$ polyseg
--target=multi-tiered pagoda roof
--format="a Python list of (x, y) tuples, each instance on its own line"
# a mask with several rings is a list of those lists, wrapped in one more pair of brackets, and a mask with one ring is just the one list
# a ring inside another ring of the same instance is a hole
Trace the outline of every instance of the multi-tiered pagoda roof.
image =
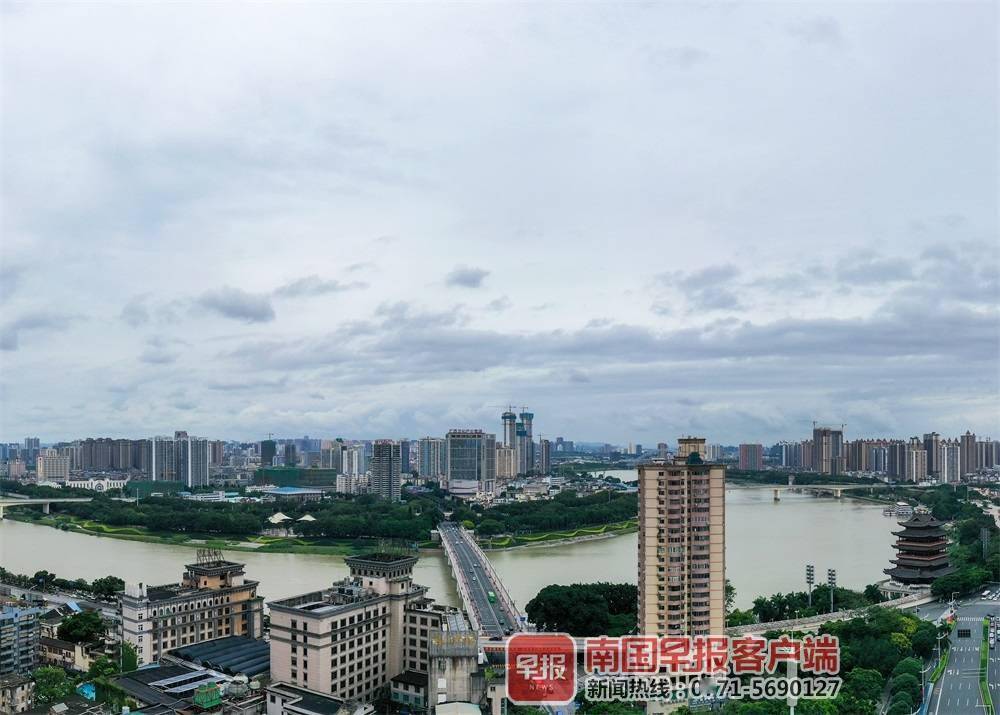
[(898, 522), (902, 529), (893, 533), (897, 538), (895, 546), (897, 553), (895, 558), (890, 561), (895, 565), (883, 571), (894, 580), (906, 584), (930, 584), (934, 579), (951, 573), (955, 570), (950, 564), (947, 550), (948, 546), (947, 534), (943, 528), (943, 523), (928, 513), (916, 513), (909, 520)]

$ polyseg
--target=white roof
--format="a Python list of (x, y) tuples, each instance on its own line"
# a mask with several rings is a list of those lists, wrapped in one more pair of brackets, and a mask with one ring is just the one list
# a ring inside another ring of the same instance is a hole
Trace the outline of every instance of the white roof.
[(280, 512), (279, 512), (269, 517), (268, 522), (276, 524), (288, 520), (292, 517), (287, 516)]
[(308, 522), (316, 521), (315, 517), (314, 517), (310, 514), (305, 514), (296, 521), (310, 521)]

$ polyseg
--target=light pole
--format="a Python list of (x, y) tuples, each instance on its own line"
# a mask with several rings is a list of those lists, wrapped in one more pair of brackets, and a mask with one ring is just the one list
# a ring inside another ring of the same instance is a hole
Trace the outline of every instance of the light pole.
[(815, 580), (815, 572), (814, 565), (810, 564), (806, 564), (806, 579), (808, 590), (808, 604), (810, 608), (812, 604), (811, 599), (812, 591)]
[(827, 574), (827, 583), (830, 590), (830, 612), (834, 613), (834, 593), (837, 581), (836, 576), (836, 569), (828, 569)]

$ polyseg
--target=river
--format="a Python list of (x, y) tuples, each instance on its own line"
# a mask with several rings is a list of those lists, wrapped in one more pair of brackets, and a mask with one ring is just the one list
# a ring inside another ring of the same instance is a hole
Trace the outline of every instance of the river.
[[(837, 569), (839, 585), (856, 589), (881, 579), (892, 555), (894, 519), (882, 515), (881, 506), (850, 499), (835, 499), (783, 492), (781, 502), (773, 502), (771, 489), (727, 489), (727, 575), (737, 590), (737, 607), (746, 608), (757, 596), (804, 588), (804, 565), (814, 562), (819, 581), (825, 581), (827, 568)], [(0, 522), (0, 565), (13, 572), (30, 574), (43, 568), (64, 578), (92, 579), (113, 573), (128, 581), (156, 584), (179, 581), (185, 563), (193, 561), (194, 550), (190, 547), (134, 542), (74, 533), (6, 519)], [(522, 548), (489, 553), (516, 603), (522, 606), (547, 584), (597, 581), (634, 582), (636, 578), (637, 534), (545, 547)], [(246, 563), (247, 577), (260, 581), (259, 592), (269, 600), (318, 589), (349, 573), (342, 557), (314, 555), (232, 552), (230, 558)], [(443, 555), (437, 552), (424, 552), (415, 569), (415, 580), (430, 587), (430, 595), (443, 603), (457, 605), (458, 597)]]

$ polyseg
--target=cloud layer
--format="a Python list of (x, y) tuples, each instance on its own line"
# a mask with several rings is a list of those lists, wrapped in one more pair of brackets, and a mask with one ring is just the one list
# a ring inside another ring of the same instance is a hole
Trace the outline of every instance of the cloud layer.
[(368, 437), (439, 434), (454, 426), (498, 427), (497, 404), (529, 404), (544, 436), (650, 444), (692, 431), (725, 442), (803, 437), (814, 419), (847, 423), (849, 435), (976, 431), (1000, 437), (1000, 262), (997, 219), (997, 8), (991, 4), (921, 5), (806, 4), (568, 6), (548, 5), (249, 5), (233, 33), (231, 10), (214, 5), (110, 7), (49, 3), (4, 7), (1, 249), (0, 254), (0, 440), (64, 439), (97, 434), (146, 435), (180, 429), (215, 437), (252, 439), (273, 433)]

